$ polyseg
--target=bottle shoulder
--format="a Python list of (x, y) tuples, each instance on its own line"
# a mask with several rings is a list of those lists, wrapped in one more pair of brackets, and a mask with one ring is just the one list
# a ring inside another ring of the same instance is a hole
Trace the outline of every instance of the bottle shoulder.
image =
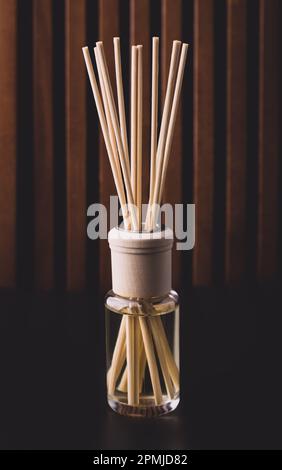
[(111, 290), (105, 295), (105, 307), (113, 311), (124, 314), (134, 314), (143, 316), (146, 315), (158, 315), (174, 311), (178, 308), (179, 304), (179, 297), (176, 291), (172, 290), (167, 294), (161, 297), (152, 298), (148, 299), (130, 298), (124, 297), (119, 296)]

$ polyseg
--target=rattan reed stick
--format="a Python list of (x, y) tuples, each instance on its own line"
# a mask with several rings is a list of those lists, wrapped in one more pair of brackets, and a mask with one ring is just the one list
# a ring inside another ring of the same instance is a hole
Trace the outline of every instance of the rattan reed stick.
[[(162, 117), (159, 137), (157, 150), (156, 175), (152, 203), (149, 207), (150, 210), (147, 212), (146, 223), (146, 229), (154, 229), (155, 220), (154, 219), (153, 223), (151, 217), (155, 219), (156, 215), (156, 209), (154, 206), (158, 203), (159, 199), (160, 186), (161, 184), (162, 169), (166, 139), (167, 130), (168, 126), (173, 96), (175, 81), (181, 46), (181, 41), (173, 41), (168, 80), (164, 105)], [(154, 213), (151, 216), (151, 212)]]
[(129, 215), (127, 210), (125, 198), (124, 193), (123, 185), (118, 172), (109, 136), (108, 128), (98, 87), (88, 47), (84, 47), (83, 50), (84, 59), (86, 64), (88, 74), (90, 81), (93, 94), (96, 105), (104, 139), (114, 179), (115, 184), (120, 202), (123, 216), (126, 226), (129, 219)]
[(115, 346), (113, 354), (112, 361), (108, 374), (108, 390), (110, 395), (113, 396), (115, 392), (116, 382), (120, 374), (121, 370), (123, 366), (126, 355), (126, 322), (122, 321), (120, 326), (119, 333)]
[(139, 320), (140, 325), (143, 339), (144, 346), (148, 364), (154, 394), (155, 404), (157, 405), (161, 404), (162, 400), (162, 392), (160, 382), (159, 374), (154, 349), (151, 333), (149, 329), (147, 319), (143, 317), (140, 317)]
[(138, 218), (138, 230), (141, 231), (142, 229), (142, 134), (143, 112), (143, 46), (139, 45), (137, 46), (138, 58), (137, 85), (137, 197), (136, 201)]
[(114, 45), (115, 69), (116, 77), (116, 81), (118, 104), (119, 116), (119, 120), (122, 140), (126, 162), (128, 169), (129, 174), (130, 172), (129, 152), (128, 148), (127, 127), (126, 122), (125, 107), (124, 98), (123, 83), (122, 74), (121, 59), (120, 42), (120, 38), (116, 37), (113, 39)]
[[(94, 50), (99, 80), (100, 86), (104, 106), (110, 141), (114, 158), (119, 181), (122, 201), (121, 203), (126, 207), (126, 200), (125, 196), (121, 170), (120, 165), (116, 144), (112, 123), (108, 102), (105, 91), (105, 88), (103, 80), (101, 71), (101, 67), (97, 47), (95, 47)], [(125, 223), (125, 227), (127, 230), (130, 226), (130, 221), (128, 217)]]
[(156, 323), (156, 318), (150, 318), (149, 320), (154, 340), (156, 347), (157, 353), (161, 368), (165, 384), (167, 395), (172, 399), (174, 395), (174, 388), (171, 380), (170, 373), (167, 362), (166, 353), (165, 346), (164, 348), (164, 343), (161, 338), (159, 332), (159, 326), (157, 321)]
[(136, 377), (136, 373), (135, 373), (137, 362), (138, 364), (138, 358), (134, 356), (136, 352), (135, 345), (136, 340), (135, 333), (135, 320), (134, 316), (127, 315), (126, 320), (126, 352), (127, 366), (128, 388), (128, 404), (134, 406), (138, 404), (139, 400), (139, 386), (137, 389)]
[(130, 115), (131, 131), (131, 183), (135, 205), (137, 200), (137, 62), (138, 52), (136, 46), (132, 46), (131, 51), (131, 111)]
[(182, 47), (177, 76), (175, 89), (171, 111), (166, 139), (164, 155), (161, 179), (160, 191), (159, 195), (158, 204), (161, 204), (167, 172), (169, 158), (170, 156), (173, 138), (173, 136), (179, 104), (184, 72), (186, 61), (188, 49), (188, 44), (183, 43)]
[(119, 154), (120, 161), (122, 169), (128, 204), (131, 217), (132, 226), (136, 231), (138, 228), (136, 213), (130, 180), (130, 176), (126, 162), (123, 147), (119, 125), (117, 117), (116, 109), (111, 88), (109, 77), (107, 73), (106, 62), (103, 46), (102, 42), (97, 42), (97, 47), (100, 55), (101, 65), (101, 69), (107, 97), (113, 125), (116, 140)]
[(151, 137), (150, 160), (150, 184), (149, 203), (149, 207), (152, 205), (153, 201), (154, 188), (156, 175), (156, 162), (157, 142), (158, 120), (158, 84), (159, 62), (159, 37), (154, 37), (152, 41), (152, 79), (151, 102)]

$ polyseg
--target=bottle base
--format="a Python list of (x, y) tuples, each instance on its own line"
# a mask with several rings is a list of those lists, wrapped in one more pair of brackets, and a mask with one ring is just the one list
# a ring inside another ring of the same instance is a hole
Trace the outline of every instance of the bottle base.
[(145, 418), (158, 417), (169, 413), (175, 410), (179, 403), (180, 399), (179, 395), (174, 398), (165, 402), (160, 405), (155, 405), (152, 399), (142, 399), (142, 402), (136, 406), (132, 406), (117, 400), (112, 397), (108, 397), (108, 403), (112, 410), (121, 415), (126, 416), (137, 418)]

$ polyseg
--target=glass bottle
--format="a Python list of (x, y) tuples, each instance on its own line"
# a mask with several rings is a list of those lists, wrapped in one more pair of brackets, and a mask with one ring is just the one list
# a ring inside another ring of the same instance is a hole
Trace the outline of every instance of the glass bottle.
[(113, 410), (126, 416), (159, 416), (174, 410), (179, 402), (179, 309), (177, 293), (171, 289), (171, 252), (173, 240), (171, 229), (166, 229), (154, 233), (130, 232), (115, 228), (109, 232), (109, 241), (111, 252), (113, 290), (109, 291), (105, 298), (106, 330), (107, 382), (108, 403)]

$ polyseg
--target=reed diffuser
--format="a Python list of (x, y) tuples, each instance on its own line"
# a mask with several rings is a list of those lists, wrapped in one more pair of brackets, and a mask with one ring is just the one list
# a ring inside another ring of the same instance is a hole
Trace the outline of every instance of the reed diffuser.
[(112, 273), (112, 289), (105, 297), (107, 348), (107, 379), (108, 403), (117, 412), (131, 416), (158, 416), (174, 410), (179, 402), (179, 315), (178, 296), (171, 288), (171, 253), (174, 233), (167, 227), (161, 227), (159, 223), (159, 208), (162, 201), (185, 65), (188, 45), (179, 41), (173, 41), (167, 86), (160, 128), (158, 136), (158, 94), (159, 38), (154, 37), (152, 41), (151, 143), (150, 154), (150, 184), (148, 207), (144, 223), (142, 219), (142, 161), (144, 153), (142, 146), (143, 100), (143, 45), (131, 46), (131, 57), (130, 148), (128, 142), (122, 76), (120, 38), (114, 38), (114, 49), (116, 84), (118, 106), (116, 106), (102, 41), (96, 43), (94, 50), (99, 86), (98, 86), (88, 47), (82, 49), (97, 109), (123, 217), (123, 225), (110, 230), (108, 238), (111, 251)]

